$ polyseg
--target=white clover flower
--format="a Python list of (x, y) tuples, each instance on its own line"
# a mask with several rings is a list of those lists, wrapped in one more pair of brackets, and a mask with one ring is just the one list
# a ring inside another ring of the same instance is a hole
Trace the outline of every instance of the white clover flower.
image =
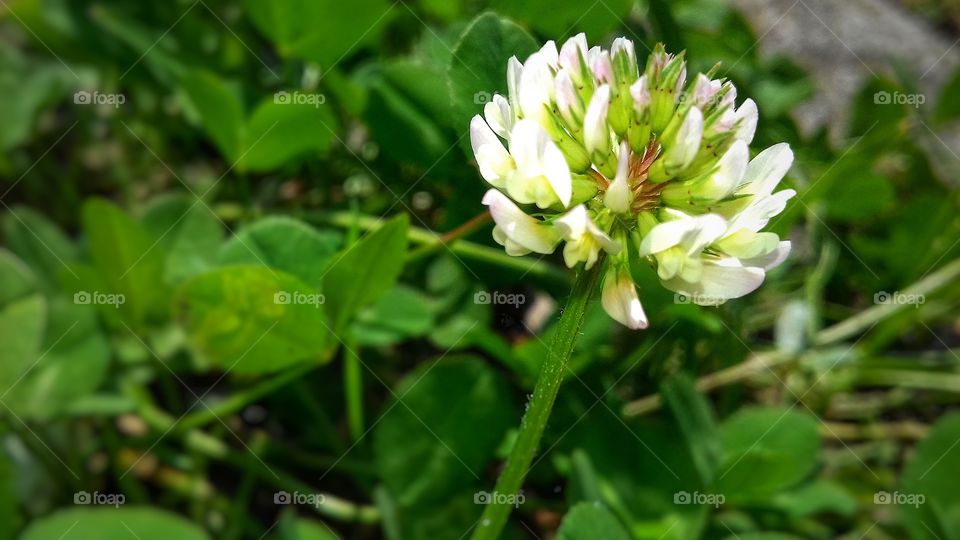
[(663, 285), (701, 305), (716, 305), (752, 292), (763, 282), (766, 272), (782, 263), (790, 252), (790, 243), (763, 229), (795, 194), (793, 190), (774, 191), (792, 164), (793, 156), (788, 144), (777, 144), (750, 159), (750, 145), (757, 127), (757, 105), (749, 98), (736, 107), (737, 89), (728, 81), (697, 73), (688, 86), (684, 55), (670, 55), (658, 44), (641, 72), (633, 42), (618, 37), (609, 50), (589, 46), (581, 33), (558, 47), (552, 40), (523, 62), (513, 56), (507, 66), (508, 96), (496, 95), (470, 123), (471, 143), (482, 177), (492, 186), (483, 199), (495, 222), (493, 237), (511, 255), (552, 253), (561, 242), (566, 265), (590, 268), (602, 260), (605, 267), (601, 304), (612, 318), (632, 329), (646, 328), (648, 323), (630, 271), (631, 255), (654, 266)]

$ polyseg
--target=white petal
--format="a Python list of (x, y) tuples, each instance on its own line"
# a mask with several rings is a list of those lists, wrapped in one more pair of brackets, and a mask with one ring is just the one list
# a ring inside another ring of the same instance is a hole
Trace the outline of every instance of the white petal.
[(496, 186), (502, 185), (505, 178), (514, 168), (513, 160), (500, 140), (479, 114), (472, 118), (470, 126), (471, 145), (482, 176), (486, 180)]
[(491, 101), (487, 102), (484, 107), (484, 117), (492, 130), (500, 137), (508, 140), (510, 131), (512, 127), (514, 116), (508, 101), (503, 95), (495, 94)]
[(764, 228), (773, 217), (780, 214), (785, 208), (787, 201), (797, 193), (793, 189), (787, 189), (768, 196), (757, 195), (748, 205), (731, 219), (730, 230), (734, 231), (743, 228), (756, 232)]
[(603, 199), (604, 205), (614, 212), (621, 213), (625, 213), (629, 211), (632, 203), (632, 193), (628, 182), (629, 162), (631, 154), (630, 148), (628, 143), (625, 141), (620, 144), (618, 159), (617, 173), (615, 177), (608, 187)]
[(481, 203), (488, 206), (497, 227), (505, 238), (528, 250), (539, 253), (548, 254), (553, 252), (559, 239), (557, 232), (550, 226), (526, 214), (501, 192), (495, 189), (487, 190)]
[(743, 179), (742, 188), (737, 190), (739, 194), (762, 195), (769, 195), (778, 185), (792, 165), (794, 157), (788, 143), (781, 143), (770, 147), (759, 153), (749, 164)]
[(545, 56), (539, 53), (534, 53), (524, 63), (519, 82), (519, 105), (524, 117), (543, 124), (548, 113), (546, 105), (552, 100), (554, 87), (553, 76), (548, 65)]
[(556, 43), (552, 40), (548, 40), (541, 48), (539, 51), (544, 57), (548, 65), (555, 68), (558, 66), (558, 59), (559, 55)]
[(669, 289), (687, 296), (696, 304), (706, 306), (719, 305), (730, 299), (741, 297), (757, 289), (763, 282), (765, 275), (763, 269), (756, 267), (746, 267), (738, 260), (734, 258), (726, 258), (705, 261), (699, 281), (692, 283), (676, 278), (662, 282)]
[(747, 98), (736, 111), (735, 116), (735, 121), (738, 125), (736, 137), (741, 140), (750, 143), (754, 137), (758, 121), (758, 110), (754, 100)]
[(668, 221), (657, 225), (642, 239), (639, 251), (641, 256), (659, 253), (672, 247), (679, 246), (690, 255), (698, 252), (718, 238), (722, 236), (726, 230), (726, 221), (720, 216), (713, 214), (706, 215), (690, 217)]
[(602, 289), (602, 305), (606, 312), (615, 320), (631, 329), (644, 329), (648, 327), (648, 320), (644, 312), (636, 291), (635, 285), (627, 272), (612, 270), (606, 274)]
[(513, 55), (508, 61), (507, 72), (508, 96), (510, 102), (515, 112), (519, 109), (519, 88), (520, 80), (523, 69), (521, 62)]
[(543, 164), (543, 174), (547, 179), (555, 194), (565, 208), (569, 206), (573, 192), (571, 173), (565, 157), (557, 145), (550, 140), (547, 140), (543, 150), (542, 162)]
[(606, 84), (614, 84), (614, 73), (611, 58), (609, 52), (605, 50), (600, 50), (592, 59), (590, 67), (594, 75), (599, 82)]
[(580, 75), (580, 63), (581, 59), (586, 63), (588, 47), (585, 34), (581, 33), (568, 39), (562, 46), (559, 52), (559, 58), (558, 63), (563, 69), (568, 70), (575, 79)]
[(749, 150), (747, 144), (740, 140), (736, 140), (718, 162), (718, 169), (711, 175), (707, 184), (697, 191), (696, 195), (706, 199), (719, 200), (724, 198), (731, 193), (742, 181), (748, 166), (749, 156)]
[(634, 111), (641, 112), (649, 106), (651, 101), (651, 95), (647, 83), (647, 79), (646, 75), (643, 75), (630, 86), (630, 92), (634, 102)]
[(790, 253), (792, 245), (790, 241), (781, 241), (775, 249), (766, 255), (749, 259), (741, 260), (745, 266), (753, 266), (762, 268), (766, 271), (772, 270), (784, 262)]
[(669, 167), (672, 169), (681, 169), (686, 168), (695, 157), (699, 149), (702, 140), (703, 130), (703, 117), (701, 111), (697, 108), (693, 106), (688, 113), (676, 136), (673, 146), (669, 151), (669, 155), (664, 157), (669, 159)]
[(604, 83), (594, 93), (587, 108), (584, 120), (584, 143), (588, 152), (598, 152), (605, 153), (610, 151), (610, 129), (607, 124), (607, 116), (610, 98), (610, 87)]
[(567, 70), (561, 70), (557, 75), (555, 79), (555, 97), (558, 109), (563, 119), (571, 125), (576, 125), (580, 123), (585, 113), (581, 99), (577, 93), (573, 82)]

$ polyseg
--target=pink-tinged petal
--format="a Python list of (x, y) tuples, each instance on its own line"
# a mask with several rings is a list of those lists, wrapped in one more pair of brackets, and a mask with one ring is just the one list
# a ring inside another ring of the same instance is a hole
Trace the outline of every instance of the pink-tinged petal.
[(635, 286), (628, 272), (624, 270), (611, 269), (606, 275), (603, 283), (601, 296), (602, 306), (611, 318), (631, 329), (644, 329), (648, 327), (648, 320), (638, 297)]
[(575, 79), (579, 78), (581, 71), (581, 61), (585, 63), (587, 59), (588, 48), (585, 34), (581, 33), (568, 39), (560, 48), (558, 62), (561, 68), (568, 70)]
[(634, 102), (634, 110), (637, 112), (642, 112), (651, 104), (651, 95), (648, 87), (646, 75), (643, 75), (630, 86), (630, 92)]
[(613, 67), (610, 55), (608, 51), (602, 50), (597, 53), (593, 59), (590, 67), (594, 75), (599, 82), (610, 85), (614, 83), (614, 74)]

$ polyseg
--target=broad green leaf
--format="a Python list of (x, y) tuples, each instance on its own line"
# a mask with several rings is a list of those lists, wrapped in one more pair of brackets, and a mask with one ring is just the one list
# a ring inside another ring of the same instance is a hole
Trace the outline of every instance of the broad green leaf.
[(242, 102), (238, 98), (217, 75), (206, 71), (194, 70), (186, 74), (179, 83), (188, 96), (205, 129), (222, 153), (232, 162), (239, 158), (241, 139), (245, 122)]
[(741, 533), (728, 536), (723, 540), (803, 540), (803, 538), (792, 534), (777, 532), (750, 532), (746, 533)]
[[(519, 26), (492, 13), (485, 13), (474, 19), (461, 34), (454, 51), (447, 73), (448, 87), (452, 112), (452, 128), (460, 134), (467, 131), (471, 117), (482, 112), (483, 104), (491, 99), (493, 93), (506, 95), (507, 83), (506, 76), (508, 59), (513, 56), (523, 59), (538, 48), (533, 38)], [(464, 148), (469, 148), (469, 141), (465, 141)]]
[[(149, 234), (145, 228), (112, 203), (99, 199), (90, 199), (83, 206), (82, 219), (87, 239), (87, 244), (95, 272), (95, 283), (89, 284), (91, 290), (81, 290), (73, 292), (86, 297), (88, 303), (95, 303), (110, 320), (127, 319), (126, 324), (130, 326), (143, 324), (166, 316), (169, 301), (163, 279), (164, 254), (157, 244), (157, 240)], [(111, 296), (123, 301), (106, 304), (98, 300), (97, 294)]]
[(668, 406), (683, 434), (703, 483), (709, 485), (715, 477), (722, 453), (719, 437), (712, 409), (703, 394), (696, 388), (695, 381), (685, 374), (680, 373), (663, 382), (661, 392)]
[(334, 257), (323, 279), (323, 289), (326, 295), (327, 311), (335, 332), (345, 327), (348, 321), (362, 308), (374, 302), (394, 286), (403, 268), (405, 262), (409, 221), (406, 215), (400, 215), (352, 245), (346, 247)]
[(182, 285), (175, 296), (178, 315), (197, 351), (223, 369), (238, 374), (253, 374), (277, 371), (297, 363), (318, 362), (323, 359), (327, 335), (322, 294), (291, 275), (263, 267), (237, 267), (220, 268), (193, 278)]
[(77, 305), (64, 298), (55, 298), (50, 301), (49, 319), (40, 351), (30, 359), (31, 363), (18, 383), (3, 398), (20, 417), (45, 420), (53, 417), (70, 408), (76, 401), (93, 393), (105, 381), (110, 355), (109, 345), (98, 326), (94, 310), (89, 306)]
[[(577, 0), (529, 0), (522, 2), (506, 0), (495, 0), (492, 5), (493, 9), (528, 25), (545, 35), (562, 37), (571, 36), (581, 31), (586, 32), (589, 38), (596, 40), (624, 22), (633, 3), (629, 0), (606, 0), (602, 3), (593, 4)], [(643, 46), (638, 44), (638, 56), (642, 58)], [(525, 57), (517, 55), (522, 61)]]
[(558, 531), (557, 540), (591, 540), (601, 538), (605, 540), (631, 540), (631, 536), (613, 514), (600, 503), (591, 502), (577, 504), (565, 516)]
[(174, 285), (211, 268), (223, 237), (223, 225), (206, 204), (190, 196), (184, 195), (174, 195), (159, 199), (146, 210), (143, 219), (143, 224), (152, 235), (159, 239), (157, 249), (161, 249), (166, 255), (164, 270), (165, 283)]
[(817, 465), (821, 444), (816, 421), (809, 416), (793, 410), (776, 408), (744, 408), (720, 425), (720, 435), (725, 455), (714, 488), (716, 492), (724, 494), (727, 500), (761, 500), (796, 484), (808, 476)]
[(0, 48), (0, 92), (5, 97), (0, 102), (0, 118), (4, 119), (0, 128), (0, 150), (8, 151), (28, 140), (34, 130), (38, 114), (56, 98), (77, 82), (74, 76), (63, 64), (50, 58), (49, 62), (34, 58), (29, 59), (24, 56), (20, 48), (12, 44), (6, 44)]
[(284, 216), (273, 216), (260, 219), (240, 229), (235, 236), (228, 240), (221, 248), (218, 257), (220, 264), (227, 265), (265, 265), (297, 277), (305, 283), (314, 287), (319, 287), (328, 266), (341, 242), (340, 235), (329, 231), (319, 231), (304, 222)]
[(287, 513), (281, 520), (276, 534), (272, 536), (273, 540), (340, 540), (340, 537), (328, 526), (322, 522), (298, 517), (291, 513)]
[(325, 66), (330, 66), (376, 41), (387, 23), (397, 11), (404, 12), (402, 8), (385, 0), (359, 0), (349, 3), (332, 0), (274, 0), (267, 2), (256, 0), (245, 0), (244, 5), (257, 28), (271, 39), (282, 56), (310, 60)]
[(894, 493), (888, 493), (881, 501), (887, 504), (895, 504), (909, 531), (911, 538), (924, 540), (938, 538), (953, 540), (960, 538), (960, 492), (957, 488), (957, 473), (960, 469), (960, 416), (953, 412), (937, 421), (925, 439), (918, 444), (902, 475), (900, 488)]
[(473, 483), (486, 466), (506, 432), (517, 421), (508, 390), (500, 375), (475, 358), (448, 358), (420, 367), (401, 381), (393, 392), (401, 402), (388, 404), (382, 419), (376, 424), (373, 433), (375, 459), (382, 478), (403, 507), (441, 501)]
[(69, 274), (69, 265), (77, 259), (77, 249), (56, 225), (40, 213), (28, 207), (16, 206), (3, 216), (2, 226), (4, 239), (8, 248), (30, 267), (41, 280), (40, 284), (53, 289), (59, 281), (58, 277), (65, 273)]
[(15, 489), (15, 477), (16, 471), (15, 466), (5, 450), (0, 450), (0, 538), (14, 538), (20, 523), (17, 496)]
[[(25, 373), (29, 371), (40, 354), (47, 317), (47, 305), (41, 293), (37, 292), (34, 278), (28, 269), (22, 263), (6, 250), (0, 249), (0, 400), (8, 397), (8, 393), (20, 383)], [(1, 414), (8, 413), (2, 409)]]
[(839, 484), (828, 481), (818, 481), (802, 485), (796, 489), (778, 494), (770, 501), (773, 505), (789, 515), (799, 518), (822, 513), (834, 514), (844, 516), (852, 516), (857, 512), (858, 504), (856, 498)]
[(274, 169), (292, 159), (311, 153), (319, 153), (330, 147), (339, 128), (330, 104), (324, 103), (315, 105), (285, 102), (278, 102), (271, 97), (256, 108), (247, 122), (240, 148), (236, 157), (238, 170), (243, 170), (260, 172)]
[(414, 289), (402, 286), (396, 286), (385, 294), (371, 306), (359, 312), (352, 326), (352, 335), (356, 337), (357, 344), (367, 346), (384, 346), (424, 335), (433, 327), (433, 318), (425, 297)]
[(63, 510), (33, 522), (20, 537), (20, 540), (82, 539), (113, 540), (127, 540), (134, 538), (141, 540), (208, 540), (209, 536), (200, 528), (186, 520), (169, 512), (145, 507), (90, 507)]

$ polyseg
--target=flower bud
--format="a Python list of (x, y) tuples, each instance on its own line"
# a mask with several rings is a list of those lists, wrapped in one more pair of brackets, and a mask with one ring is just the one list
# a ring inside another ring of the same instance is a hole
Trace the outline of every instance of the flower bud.
[(703, 116), (699, 109), (691, 107), (679, 128), (675, 132), (671, 130), (664, 136), (663, 145), (666, 149), (664, 155), (651, 167), (650, 179), (655, 182), (665, 182), (684, 170), (695, 158), (700, 147), (703, 131)]
[(604, 205), (612, 211), (616, 213), (627, 213), (630, 209), (633, 199), (633, 195), (628, 180), (629, 163), (631, 154), (629, 146), (626, 142), (622, 142), (619, 148), (617, 171), (613, 181), (609, 184), (603, 199)]
[(607, 123), (607, 116), (609, 107), (610, 89), (608, 85), (604, 84), (599, 87), (588, 105), (584, 120), (584, 145), (589, 155), (605, 175), (612, 177), (615, 173), (615, 167), (611, 170), (607, 165), (611, 159), (612, 145), (610, 134), (610, 129)]

